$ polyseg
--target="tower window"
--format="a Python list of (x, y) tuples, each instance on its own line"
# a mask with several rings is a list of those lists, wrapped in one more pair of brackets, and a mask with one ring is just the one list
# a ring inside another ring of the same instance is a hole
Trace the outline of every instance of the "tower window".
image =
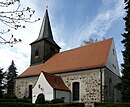
[(39, 56), (39, 50), (35, 50), (35, 56)]
[(50, 50), (54, 52), (56, 50), (52, 47), (50, 47)]

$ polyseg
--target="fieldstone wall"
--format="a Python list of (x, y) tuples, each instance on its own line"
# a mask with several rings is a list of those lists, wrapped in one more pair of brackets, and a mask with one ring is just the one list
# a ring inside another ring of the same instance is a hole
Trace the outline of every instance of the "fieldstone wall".
[(33, 88), (35, 84), (38, 78), (39, 77), (29, 77), (27, 78), (20, 78), (16, 79), (15, 92), (16, 97), (21, 98), (25, 97), (28, 98), (29, 92), (29, 85), (32, 85)]
[[(73, 99), (72, 96), (73, 92), (72, 91), (72, 84), (75, 82), (79, 82), (80, 86), (79, 100), (80, 102), (84, 102), (87, 105), (93, 105), (94, 102), (101, 102), (101, 90), (102, 92), (102, 101), (104, 102), (111, 101), (115, 101), (115, 102), (120, 100), (121, 96), (120, 92), (117, 89), (116, 91), (115, 85), (120, 81), (119, 77), (108, 69), (106, 68), (102, 68), (104, 69), (97, 69), (82, 71), (78, 71), (66, 73), (55, 74), (61, 76), (63, 80), (66, 85), (71, 91), (71, 100)], [(18, 98), (28, 97), (29, 93), (29, 85), (32, 85), (34, 88), (35, 83), (37, 82), (38, 76), (36, 77), (20, 78), (16, 79), (15, 94)], [(101, 85), (102, 83), (102, 87), (101, 89)], [(102, 74), (101, 72), (102, 70)], [(102, 79), (101, 77), (102, 75)]]
[(99, 69), (93, 71), (97, 71), (95, 72), (92, 71), (94, 70), (90, 70), (90, 73), (89, 70), (85, 72), (83, 71), (78, 73), (74, 73), (73, 75), (73, 73), (66, 75), (60, 74), (62, 78), (65, 83), (69, 88), (71, 91), (72, 93), (72, 86), (73, 82), (79, 82), (80, 84), (80, 102), (83, 102), (87, 104), (92, 105), (94, 101), (95, 102), (100, 102), (101, 100), (100, 101), (101, 97), (100, 95), (101, 91), (100, 93), (101, 88), (101, 84), (100, 71)]

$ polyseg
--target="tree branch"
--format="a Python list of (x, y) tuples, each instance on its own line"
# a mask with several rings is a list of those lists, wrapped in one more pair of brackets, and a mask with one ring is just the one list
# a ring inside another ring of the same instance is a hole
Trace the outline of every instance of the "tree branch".
[[(25, 25), (21, 25), (21, 22), (29, 23), (33, 23), (40, 20), (40, 18), (39, 18), (35, 20), (31, 20), (31, 19), (35, 12), (35, 10), (33, 10), (29, 7), (23, 8), (21, 10), (20, 0), (7, 0), (0, 2), (0, 7), (6, 7), (8, 8), (10, 6), (15, 6), (13, 5), (17, 3), (17, 7), (14, 8), (16, 8), (15, 10), (5, 11), (0, 11), (0, 22), (7, 26), (16, 30), (19, 28), (26, 28), (26, 26)], [(0, 44), (5, 43), (14, 44), (18, 42), (21, 42), (21, 39), (18, 40), (15, 38), (14, 37), (12, 42), (12, 38), (9, 40), (7, 40), (1, 36), (0, 35), (0, 39), (3, 41), (0, 41)], [(0, 34), (4, 34), (9, 32), (10, 30), (9, 28), (8, 31), (3, 31), (5, 30), (0, 31)]]

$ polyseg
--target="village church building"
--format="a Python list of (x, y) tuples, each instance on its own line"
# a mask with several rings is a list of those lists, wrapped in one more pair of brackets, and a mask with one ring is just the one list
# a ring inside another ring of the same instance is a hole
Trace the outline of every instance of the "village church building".
[(19, 98), (32, 98), (32, 102), (35, 103), (36, 100), (38, 95), (42, 93), (45, 97), (45, 100), (51, 100), (57, 98), (64, 99), (65, 102), (76, 101), (83, 102), (87, 104), (90, 104), (94, 102), (99, 102), (116, 101), (120, 100), (120, 93), (115, 87), (115, 86), (119, 81), (120, 83), (119, 74), (119, 68), (117, 58), (116, 51), (113, 39), (111, 38), (101, 41), (93, 43), (77, 48), (62, 52), (60, 52), (60, 46), (54, 41), (47, 9), (46, 9), (45, 13), (38, 38), (33, 42), (29, 45), (31, 45), (31, 62), (30, 67), (29, 67), (20, 75), (16, 78), (15, 93), (15, 95)]

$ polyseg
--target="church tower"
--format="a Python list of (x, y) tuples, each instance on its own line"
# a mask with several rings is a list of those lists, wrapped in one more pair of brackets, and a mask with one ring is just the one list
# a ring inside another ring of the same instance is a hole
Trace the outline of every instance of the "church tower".
[(45, 13), (41, 27), (40, 32), (38, 37), (35, 41), (30, 44), (31, 46), (31, 65), (35, 65), (38, 64), (43, 63), (53, 55), (57, 53), (58, 53), (61, 48), (57, 45), (53, 38), (51, 27), (48, 14), (48, 10), (46, 9)]

